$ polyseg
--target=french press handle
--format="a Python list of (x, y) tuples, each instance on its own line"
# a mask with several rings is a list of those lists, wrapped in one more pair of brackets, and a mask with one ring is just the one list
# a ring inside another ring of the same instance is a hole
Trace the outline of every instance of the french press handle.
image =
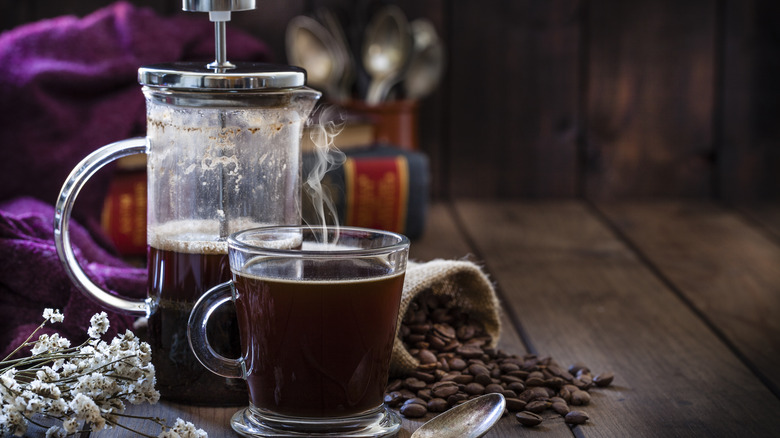
[(54, 220), (54, 240), (58, 255), (68, 276), (81, 292), (101, 305), (123, 313), (141, 316), (149, 316), (150, 304), (144, 300), (133, 300), (121, 297), (100, 287), (92, 281), (79, 264), (74, 252), (70, 238), (69, 227), (73, 205), (77, 196), (89, 178), (108, 163), (125, 156), (144, 153), (148, 153), (149, 147), (148, 140), (144, 137), (123, 140), (101, 147), (90, 154), (75, 167), (68, 177), (61, 190), (56, 205)]

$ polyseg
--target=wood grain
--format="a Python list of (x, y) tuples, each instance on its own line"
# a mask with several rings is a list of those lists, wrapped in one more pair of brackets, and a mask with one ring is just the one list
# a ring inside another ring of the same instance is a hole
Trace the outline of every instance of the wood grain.
[(450, 108), (448, 182), (452, 196), (574, 196), (576, 189), (577, 166), (578, 94), (579, 0), (543, 2), (495, 0), (486, 2), (453, 2), (452, 7), (451, 73)]
[(617, 375), (613, 387), (594, 391), (592, 404), (585, 409), (592, 419), (587, 425), (575, 428), (580, 436), (643, 436), (647, 437), (690, 436), (771, 436), (777, 433), (773, 418), (780, 416), (780, 402), (694, 313), (680, 302), (680, 298), (660, 279), (584, 205), (578, 202), (492, 203), (462, 201), (456, 205), (468, 232), (484, 257), (489, 271), (501, 287), (506, 306), (518, 317), (537, 351), (550, 355), (563, 364), (581, 360), (596, 372), (611, 370)]
[(716, 114), (721, 142), (718, 157), (718, 187), (721, 198), (733, 202), (740, 202), (773, 199), (777, 200), (780, 193), (780, 181), (777, 170), (780, 166), (780, 150), (777, 146), (780, 132), (775, 114), (780, 108), (780, 85), (776, 79), (780, 73), (780, 66), (776, 54), (780, 38), (775, 29), (780, 16), (780, 3), (770, 0), (731, 0), (724, 3), (722, 46), (722, 109)]
[(598, 206), (609, 218), (679, 292), (684, 299), (710, 324), (715, 327), (732, 349), (736, 350), (744, 359), (767, 383), (774, 393), (780, 396), (780, 377), (776, 374), (780, 366), (780, 254), (780, 247), (761, 232), (753, 228), (734, 212), (708, 203), (669, 201), (671, 202), (603, 204)]
[(615, 0), (597, 0), (589, 3), (588, 25), (587, 124), (585, 135), (588, 159), (586, 174), (585, 192), (588, 197), (598, 199), (651, 196), (712, 196), (713, 165), (712, 122), (714, 107), (715, 36), (716, 14), (715, 3), (707, 0), (680, 2), (673, 0), (645, 0), (630, 2)]

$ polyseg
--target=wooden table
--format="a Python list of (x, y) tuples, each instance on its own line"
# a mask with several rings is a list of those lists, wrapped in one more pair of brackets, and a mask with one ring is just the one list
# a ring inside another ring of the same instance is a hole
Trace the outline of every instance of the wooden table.
[[(579, 360), (595, 371), (613, 371), (616, 377), (612, 387), (591, 390), (592, 404), (583, 408), (591, 418), (586, 425), (569, 428), (556, 413), (548, 412), (543, 426), (531, 429), (520, 426), (511, 415), (503, 418), (487, 437), (689, 437), (780, 436), (780, 208), (734, 210), (710, 203), (683, 201), (605, 204), (568, 200), (536, 202), (491, 202), (461, 201), (431, 206), (425, 238), (413, 243), (412, 259), (472, 257), (481, 262), (495, 283), (504, 308), (504, 328), (499, 347), (517, 354), (528, 352), (549, 355), (565, 366)], [(211, 438), (236, 436), (227, 424), (235, 409), (191, 407), (164, 403), (130, 408), (132, 414), (188, 419), (208, 431)], [(405, 421), (400, 437), (407, 437), (421, 422)], [(99, 437), (126, 436), (121, 429), (92, 434)], [(155, 437), (160, 429), (146, 429)]]

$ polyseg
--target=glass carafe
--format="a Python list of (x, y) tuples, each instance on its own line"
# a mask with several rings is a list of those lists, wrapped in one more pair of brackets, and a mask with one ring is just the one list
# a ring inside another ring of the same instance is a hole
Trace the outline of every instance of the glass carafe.
[[(157, 373), (157, 387), (164, 398), (184, 403), (238, 405), (247, 401), (244, 381), (217, 377), (201, 366), (189, 350), (186, 333), (187, 320), (192, 306), (203, 292), (230, 278), (226, 237), (233, 232), (260, 225), (300, 224), (301, 155), (300, 144), (303, 127), (321, 93), (305, 87), (305, 72), (294, 67), (263, 64), (240, 65), (234, 68), (208, 68), (199, 64), (177, 63), (139, 68), (139, 77), (147, 103), (147, 137), (119, 141), (97, 150), (80, 163), (65, 182), (57, 204), (55, 223), (55, 241), (61, 260), (74, 283), (91, 298), (114, 310), (148, 317), (149, 340)], [(89, 279), (77, 262), (69, 240), (68, 225), (75, 198), (86, 180), (102, 166), (120, 157), (139, 153), (147, 153), (147, 196), (148, 296), (144, 301), (129, 300), (101, 288)], [(236, 357), (238, 351), (234, 313), (226, 308), (225, 315), (209, 334), (212, 345), (221, 346), (224, 356)]]

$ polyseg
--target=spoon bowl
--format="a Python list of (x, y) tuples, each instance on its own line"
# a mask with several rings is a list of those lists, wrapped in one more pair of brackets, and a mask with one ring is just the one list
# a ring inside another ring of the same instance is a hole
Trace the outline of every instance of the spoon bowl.
[(366, 72), (372, 77), (366, 97), (366, 102), (370, 105), (375, 105), (385, 100), (392, 86), (400, 80), (410, 57), (413, 42), (409, 24), (404, 14), (397, 6), (389, 5), (377, 12), (367, 28), (365, 42), (363, 49), (363, 64)]
[(505, 408), (505, 399), (502, 394), (490, 393), (476, 398), (443, 412), (424, 424), (412, 434), (410, 438), (477, 438), (483, 436), (503, 415)]
[(428, 19), (420, 18), (411, 22), (411, 27), (414, 39), (414, 50), (402, 84), (407, 98), (415, 100), (423, 98), (435, 90), (439, 83), (444, 69), (445, 59), (444, 48), (432, 23)]
[(287, 51), (288, 60), (291, 64), (299, 66), (305, 69), (307, 73), (307, 82), (314, 88), (324, 91), (326, 95), (331, 96), (338, 95), (338, 84), (344, 72), (345, 62), (338, 52), (334, 38), (325, 27), (311, 17), (305, 16), (296, 16), (289, 23), (286, 31)]

